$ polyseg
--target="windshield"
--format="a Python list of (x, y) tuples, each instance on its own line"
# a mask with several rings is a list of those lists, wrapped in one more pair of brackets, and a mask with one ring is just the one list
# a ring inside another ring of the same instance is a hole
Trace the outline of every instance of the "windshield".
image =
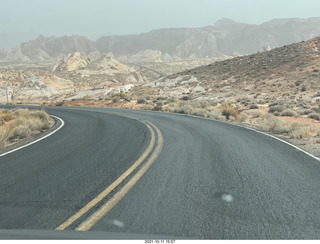
[(194, 239), (198, 240), (297, 239), (320, 239), (320, 233), (320, 36), (320, 2), (313, 0), (298, 1), (252, 0), (151, 1), (71, 0), (66, 1), (14, 0), (1, 2), (0, 57), (0, 238), (37, 239), (140, 239), (150, 243), (173, 243), (177, 240)]

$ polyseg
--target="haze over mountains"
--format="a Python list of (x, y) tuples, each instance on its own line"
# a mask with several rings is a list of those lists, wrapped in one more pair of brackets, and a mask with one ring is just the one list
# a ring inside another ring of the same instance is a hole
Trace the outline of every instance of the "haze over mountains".
[(95, 41), (92, 41), (85, 37), (76, 35), (60, 37), (48, 37), (40, 36), (34, 40), (22, 43), (11, 50), (0, 50), (0, 61), (9, 62), (15, 62), (38, 61), (52, 59), (60, 59), (74, 52), (80, 52), (81, 55), (94, 59), (105, 53), (115, 57), (119, 61), (126, 62), (163, 61), (172, 61), (188, 59), (198, 59), (220, 57), (225, 55), (230, 56), (237, 54), (251, 54), (260, 51), (267, 50), (285, 45), (310, 39), (320, 35), (320, 17), (316, 18), (298, 19), (277, 19), (269, 21), (259, 25), (239, 23), (232, 20), (223, 18), (215, 23), (214, 25), (201, 28), (178, 28), (154, 30), (149, 32), (135, 35), (109, 36), (104, 36)]

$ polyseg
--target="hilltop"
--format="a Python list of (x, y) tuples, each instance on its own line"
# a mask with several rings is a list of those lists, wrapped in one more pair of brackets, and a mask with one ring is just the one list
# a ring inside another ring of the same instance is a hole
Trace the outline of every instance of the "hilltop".
[(24, 42), (10, 50), (0, 50), (0, 61), (7, 62), (27, 62), (42, 61), (51, 59), (58, 60), (72, 53), (78, 52), (83, 56), (94, 59), (103, 54), (107, 54), (122, 62), (128, 63), (133, 62), (152, 62), (175, 61), (190, 59), (195, 59), (214, 58), (224, 56), (232, 56), (236, 54), (244, 55), (255, 53), (259, 51), (268, 50), (285, 45), (308, 40), (320, 35), (320, 18), (294, 19), (279, 19), (273, 20), (257, 25), (241, 23), (224, 18), (218, 21), (213, 25), (200, 28), (174, 28), (153, 30), (149, 32), (133, 35), (109, 36), (103, 36), (96, 41), (92, 41), (85, 37), (76, 35), (59, 37), (48, 37), (40, 36), (34, 40)]
[(245, 56), (241, 56), (203, 66), (175, 74), (149, 83), (144, 86), (149, 87), (153, 87), (158, 91), (158, 95), (167, 96), (183, 96), (188, 95), (191, 99), (199, 97), (211, 100), (223, 97), (235, 99), (248, 96), (273, 101), (281, 98), (294, 100), (299, 99), (311, 99), (316, 96), (320, 88), (320, 37), (307, 41), (289, 45), (267, 51)]

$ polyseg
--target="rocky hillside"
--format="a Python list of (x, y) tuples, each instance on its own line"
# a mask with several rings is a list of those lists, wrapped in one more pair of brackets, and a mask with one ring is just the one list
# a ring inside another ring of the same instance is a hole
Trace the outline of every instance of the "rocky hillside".
[(187, 96), (191, 99), (199, 98), (211, 100), (222, 98), (233, 100), (242, 99), (246, 97), (258, 100), (273, 101), (281, 99), (285, 99), (293, 101), (303, 100), (308, 101), (319, 99), (320, 93), (320, 37), (308, 41), (297, 43), (250, 55), (237, 57), (186, 71), (166, 77), (144, 85), (147, 94), (153, 93), (154, 95), (182, 97)]
[(183, 28), (163, 29), (155, 30), (137, 35), (109, 36), (104, 36), (95, 41), (91, 41), (84, 37), (79, 36), (47, 37), (40, 36), (33, 41), (25, 42), (14, 48), (8, 51), (0, 51), (0, 61), (39, 61), (48, 59), (65, 57), (71, 53), (78, 52), (82, 55), (93, 59), (98, 57), (101, 53), (106, 53), (123, 62), (145, 62), (176, 61), (186, 59), (198, 59), (218, 57), (224, 55), (231, 56), (236, 53), (243, 55), (274, 48), (313, 38), (320, 35), (320, 18), (309, 18), (307, 19), (282, 19), (272, 20), (259, 25), (251, 25), (237, 22), (227, 19), (222, 19), (216, 22), (214, 25), (201, 28)]

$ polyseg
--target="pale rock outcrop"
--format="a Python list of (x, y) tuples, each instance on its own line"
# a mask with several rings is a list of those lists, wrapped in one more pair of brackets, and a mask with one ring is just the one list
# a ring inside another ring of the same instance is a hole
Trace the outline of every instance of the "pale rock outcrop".
[(111, 57), (107, 55), (102, 55), (101, 57), (95, 60), (89, 64), (85, 69), (91, 72), (96, 72), (94, 71), (101, 73), (109, 74), (124, 73), (128, 73), (133, 71), (133, 69), (123, 64)]
[(81, 69), (85, 68), (89, 64), (90, 60), (81, 56), (80, 53), (76, 52), (74, 54), (70, 54), (66, 57), (62, 59), (59, 63), (54, 69), (54, 71), (72, 71)]

